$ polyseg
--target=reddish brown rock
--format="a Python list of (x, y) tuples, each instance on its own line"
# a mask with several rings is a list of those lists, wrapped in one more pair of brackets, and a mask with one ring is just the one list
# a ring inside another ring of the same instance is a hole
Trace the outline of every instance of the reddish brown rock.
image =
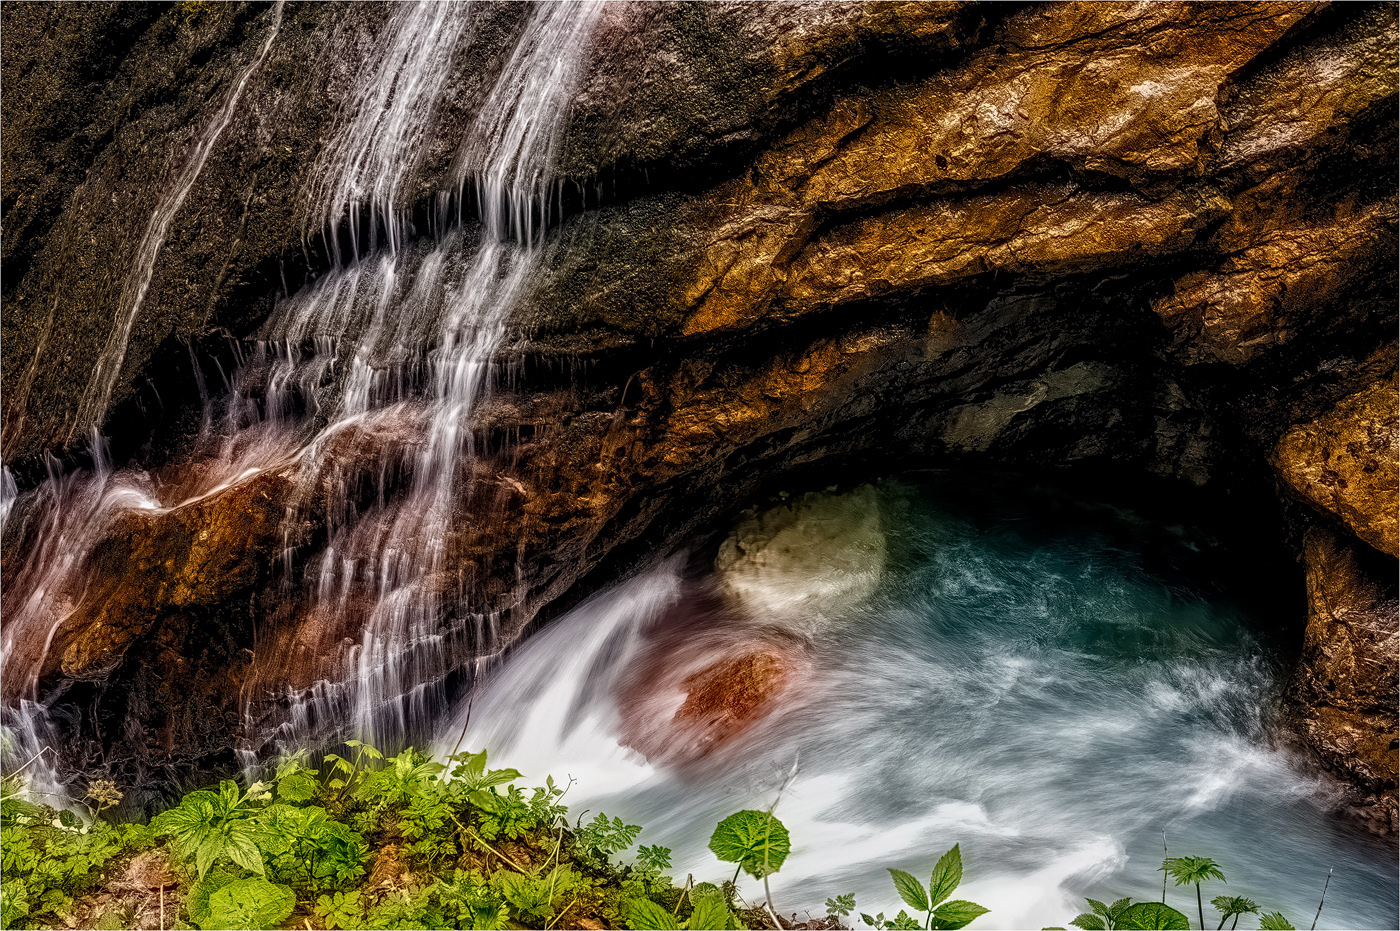
[(781, 655), (766, 651), (757, 651), (718, 662), (684, 680), (686, 699), (673, 718), (679, 727), (698, 731), (706, 742), (722, 741), (741, 731), (770, 710), (787, 685), (791, 672), (789, 665)]

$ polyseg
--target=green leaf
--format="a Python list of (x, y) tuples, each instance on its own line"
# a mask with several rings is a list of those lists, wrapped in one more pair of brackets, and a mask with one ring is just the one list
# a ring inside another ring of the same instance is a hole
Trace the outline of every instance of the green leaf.
[(288, 887), (271, 883), (263, 879), (244, 879), (232, 882), (215, 891), (209, 898), (207, 918), (200, 926), (208, 931), (215, 929), (229, 929), (233, 931), (250, 931), (278, 927), (295, 907), (295, 896)]
[(895, 886), (904, 902), (919, 911), (929, 911), (930, 907), (925, 890), (918, 880), (909, 873), (891, 868), (887, 870), (891, 875)]
[(987, 913), (988, 909), (966, 900), (952, 900), (944, 903), (933, 911), (933, 927), (944, 929), (961, 929), (981, 915)]
[(955, 844), (949, 851), (942, 856), (934, 867), (929, 886), (929, 898), (930, 906), (936, 906), (945, 900), (956, 890), (962, 879), (963, 869), (959, 845)]
[(909, 915), (902, 909), (898, 915), (886, 923), (886, 927), (895, 931), (921, 931), (921, 927), (918, 921)]
[(625, 914), (629, 927), (638, 931), (680, 931), (681, 926), (670, 912), (646, 898), (637, 898), (626, 901)]
[(1091, 913), (1081, 913), (1068, 923), (1086, 931), (1105, 931), (1108, 927), (1103, 917), (1097, 914)]
[(726, 931), (731, 925), (731, 917), (728, 905), (719, 896), (704, 896), (694, 899), (694, 908), (686, 926), (691, 931)]
[(264, 876), (263, 856), (252, 837), (252, 829), (245, 824), (234, 824), (224, 844), (224, 851), (232, 861), (244, 869)]
[(1280, 912), (1270, 912), (1260, 915), (1259, 924), (1261, 931), (1294, 931), (1294, 927)]
[(1135, 931), (1146, 929), (1153, 931), (1186, 931), (1189, 927), (1188, 919), (1183, 913), (1165, 904), (1154, 902), (1139, 902), (1124, 910), (1117, 923), (1120, 929), (1131, 929)]
[(744, 810), (731, 815), (719, 823), (710, 840), (708, 847), (720, 860), (739, 864), (743, 870), (758, 879), (778, 871), (790, 851), (790, 836), (784, 825), (770, 813), (756, 810)]
[(196, 863), (199, 876), (203, 878), (212, 864), (223, 851), (224, 843), (222, 836), (214, 834), (203, 838), (196, 849)]
[(280, 799), (294, 803), (300, 803), (308, 801), (316, 794), (316, 780), (307, 772), (296, 772), (287, 775), (277, 781), (277, 794)]

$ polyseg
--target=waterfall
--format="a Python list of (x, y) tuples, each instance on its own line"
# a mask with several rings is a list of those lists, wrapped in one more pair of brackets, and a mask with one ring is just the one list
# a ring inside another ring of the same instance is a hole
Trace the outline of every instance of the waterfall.
[[(434, 111), (450, 74), (453, 53), (470, 31), (472, 3), (418, 0), (396, 4), (384, 34), (360, 72), (363, 78), (355, 83), (347, 107), (351, 115), (321, 154), (313, 170), (307, 196), (307, 228), (325, 232), (332, 261), (339, 264), (344, 253), (337, 234), (342, 219), (349, 219), (350, 256), (377, 250), (381, 227), (385, 245), (392, 254), (402, 248), (409, 236), (402, 199), (405, 185), (417, 163)], [(368, 212), (367, 240), (361, 241), (360, 219), (364, 210)]]
[[(384, 417), (413, 432), (415, 449), (402, 464), (411, 477), (409, 490), (393, 503), (361, 515), (343, 507), (308, 582), (311, 611), (337, 617), (368, 601), (358, 641), (347, 650), (343, 688), (320, 686), (297, 699), (290, 726), (346, 718), (360, 737), (388, 740), (441, 703), (441, 680), (463, 659), (449, 648), (441, 624), (445, 606), (441, 580), (448, 573), (448, 530), (460, 494), (461, 459), (472, 454), (468, 419), (491, 381), (493, 358), (510, 314), (526, 291), (541, 254), (538, 238), (547, 214), (552, 169), (589, 35), (603, 4), (591, 1), (539, 4), (460, 147), (450, 185), (476, 185), (479, 230), (462, 221), (441, 235), (427, 251), (406, 249), (403, 222), (394, 198), (424, 139), (406, 128), (432, 109), (432, 87), (443, 87), (442, 75), (406, 83), (402, 69), (421, 69), (466, 29), (464, 12), (444, 17), (434, 4), (403, 5), (353, 97), (360, 109), (323, 161), (327, 174), (309, 219), (332, 230), (343, 208), (349, 214), (357, 256), (361, 234), (355, 226), (361, 203), (369, 203), (370, 222), (384, 224), (386, 250), (356, 259), (278, 306), (262, 335), (283, 345), (283, 379), (303, 365), (302, 384), (319, 384), (340, 357), (302, 359), (297, 347), (309, 341), (352, 348), (341, 372), (338, 395), (327, 403), (326, 426), (301, 458), (303, 486), (322, 485), (323, 450), (338, 435)], [(490, 647), (493, 619), (476, 617), (475, 648)]]
[[(279, 301), (232, 371), (207, 379), (194, 359), (205, 413), (186, 468), (157, 477), (138, 468), (112, 469), (95, 445), (95, 469), (53, 474), (36, 490), (3, 498), (7, 517), (25, 516), (26, 559), (8, 574), (3, 657), (10, 705), (32, 691), (50, 644), (82, 599), (93, 547), (124, 512), (166, 513), (266, 472), (276, 472), (294, 487), (286, 522), (285, 578), (276, 594), (292, 624), (328, 632), (310, 646), (314, 675), (267, 708), (267, 692), (299, 657), (271, 636), (254, 643), (254, 669), (242, 696), (250, 739), (245, 753), (265, 744), (270, 725), (284, 742), (312, 741), (334, 729), (386, 741), (442, 706), (445, 676), (494, 644), (496, 619), (472, 611), (453, 587), (448, 537), (468, 490), (464, 477), (473, 455), (470, 419), (493, 380), (493, 360), (511, 314), (528, 291), (541, 259), (555, 161), (601, 0), (536, 4), (472, 122), (463, 129), (436, 204), (462, 203), (470, 185), (479, 212), (420, 236), (411, 226), (410, 188), (428, 145), (432, 118), (451, 87), (452, 57), (474, 32), (470, 4), (424, 2), (397, 4), (345, 96), (345, 107), (302, 192), (302, 229), (324, 237), (331, 262), (327, 273)], [(270, 32), (161, 200), (125, 284), (116, 328), (84, 405), (99, 420), (168, 227), (238, 105), (249, 78), (266, 56), (282, 19), (280, 3)], [(325, 525), (325, 543), (302, 565), (293, 559), (297, 527), (315, 510)], [(367, 506), (352, 493), (364, 473), (375, 475), (375, 500)]]

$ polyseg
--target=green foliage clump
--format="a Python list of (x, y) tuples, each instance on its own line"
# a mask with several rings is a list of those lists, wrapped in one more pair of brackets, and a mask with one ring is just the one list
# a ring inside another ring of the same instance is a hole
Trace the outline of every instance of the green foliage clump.
[[(122, 871), (128, 856), (162, 845), (178, 875), (169, 927), (247, 929), (291, 926), (329, 929), (452, 928), (491, 929), (596, 926), (694, 931), (774, 926), (778, 919), (768, 882), (792, 853), (793, 837), (770, 809), (738, 811), (719, 822), (708, 843), (718, 861), (736, 866), (726, 882), (673, 885), (669, 848), (642, 844), (625, 863), (643, 828), (602, 813), (570, 825), (564, 787), (547, 777), (544, 787), (521, 788), (517, 769), (489, 769), (485, 752), (455, 754), (444, 765), (411, 748), (389, 757), (363, 742), (347, 741), (348, 755), (327, 754), (317, 766), (305, 751), (286, 758), (245, 789), (235, 779), (189, 793), (145, 826), (104, 821), (123, 796), (114, 783), (97, 779), (83, 797), (90, 819), (30, 802), (13, 779), (0, 782), (0, 928), (71, 926), (85, 914), (99, 927), (126, 927), (136, 915), (129, 902), (96, 909), (91, 896)], [(859, 917), (878, 931), (963, 928), (988, 910), (952, 897), (964, 878), (961, 850), (956, 844), (936, 861), (927, 884), (902, 869), (889, 869), (896, 891), (912, 912)], [(1186, 929), (1188, 916), (1163, 902), (1134, 902), (1125, 898), (1108, 904), (1089, 898), (1090, 910), (1070, 922), (1079, 929)], [(1180, 885), (1194, 885), (1204, 928), (1202, 883), (1225, 880), (1219, 864), (1203, 856), (1165, 859), (1162, 869)], [(1217, 930), (1261, 909), (1248, 897), (1219, 895), (1211, 900), (1220, 917)], [(854, 894), (826, 899), (826, 927), (841, 928), (856, 910)], [(741, 873), (763, 882), (767, 911), (739, 899), (736, 884)], [(1292, 928), (1280, 913), (1259, 914), (1260, 929)]]
[(71, 910), (74, 900), (100, 885), (109, 862), (151, 845), (150, 831), (140, 825), (114, 825), (98, 819), (87, 825), (73, 813), (35, 804), (23, 798), (21, 787), (12, 779), (0, 780), (0, 876), (0, 928), (56, 924)]

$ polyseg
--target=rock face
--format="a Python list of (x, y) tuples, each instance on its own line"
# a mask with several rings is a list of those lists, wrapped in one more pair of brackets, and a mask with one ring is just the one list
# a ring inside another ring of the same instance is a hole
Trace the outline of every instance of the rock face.
[(1394, 505), (1400, 498), (1400, 399), (1394, 377), (1387, 377), (1344, 399), (1316, 420), (1294, 427), (1279, 441), (1274, 462), (1281, 478), (1293, 492), (1322, 512), (1343, 522), (1354, 534), (1383, 553), (1400, 558), (1400, 518)]
[[(1296, 501), (1384, 553), (1348, 562), (1306, 545), (1310, 592), (1368, 592), (1394, 574), (1396, 543), (1396, 7), (1385, 4), (633, 3), (603, 7), (555, 164), (565, 183), (540, 243), (540, 265), (505, 327), (501, 377), (460, 428), (476, 439), (450, 510), (444, 567), (428, 581), (451, 637), (489, 616), (503, 638), (633, 558), (712, 525), (777, 478), (823, 470), (927, 465), (1082, 470), (1129, 484), (1147, 474), (1232, 500), (1268, 493), (1272, 465), (1287, 498), (1259, 527), (1264, 542), (1313, 528)], [(360, 76), (382, 66), (398, 8), (388, 4), (186, 5), (4, 5), (3, 453), (26, 495), (43, 479), (46, 453), (81, 463), (80, 443), (94, 426), (112, 438), (118, 465), (196, 476), (214, 453), (207, 412), (221, 403), (216, 373), (245, 367), (276, 303), (334, 265), (329, 239), (376, 222), (354, 208), (325, 225), (310, 206), (322, 158), (349, 122)], [(96, 747), (129, 733), (128, 760), (215, 759), (248, 724), (247, 705), (337, 674), (367, 607), (327, 615), (290, 596), (336, 527), (409, 493), (419, 398), (408, 397), (319, 447), (319, 482), (290, 489), (291, 451), (274, 466), (103, 525), (49, 640), (23, 651), (37, 691), (73, 708), (74, 728)], [(468, 194), (455, 185), (462, 137), (535, 13), (528, 5), (473, 5), (391, 204), (412, 250), (424, 251)], [(1345, 696), (1381, 694), (1383, 668), (1323, 649), (1344, 626), (1355, 656), (1383, 654), (1390, 627), (1327, 621), (1316, 594), (1296, 687), (1305, 734), (1326, 761), (1374, 791), (1393, 794), (1365, 742), (1319, 724), (1328, 714), (1376, 715)], [(8, 616), (36, 532), (23, 494), (3, 532)], [(323, 354), (334, 340), (314, 333), (283, 350)]]
[(1293, 687), (1302, 733), (1324, 760), (1352, 776), (1356, 782), (1382, 799), (1374, 814), (1392, 832), (1396, 827), (1397, 811), (1395, 802), (1400, 731), (1397, 727), (1397, 657), (1400, 653), (1400, 635), (1397, 631), (1396, 577), (1392, 565), (1370, 566), (1378, 560), (1356, 544), (1322, 528), (1308, 532), (1304, 540), (1309, 615), (1300, 673)]

